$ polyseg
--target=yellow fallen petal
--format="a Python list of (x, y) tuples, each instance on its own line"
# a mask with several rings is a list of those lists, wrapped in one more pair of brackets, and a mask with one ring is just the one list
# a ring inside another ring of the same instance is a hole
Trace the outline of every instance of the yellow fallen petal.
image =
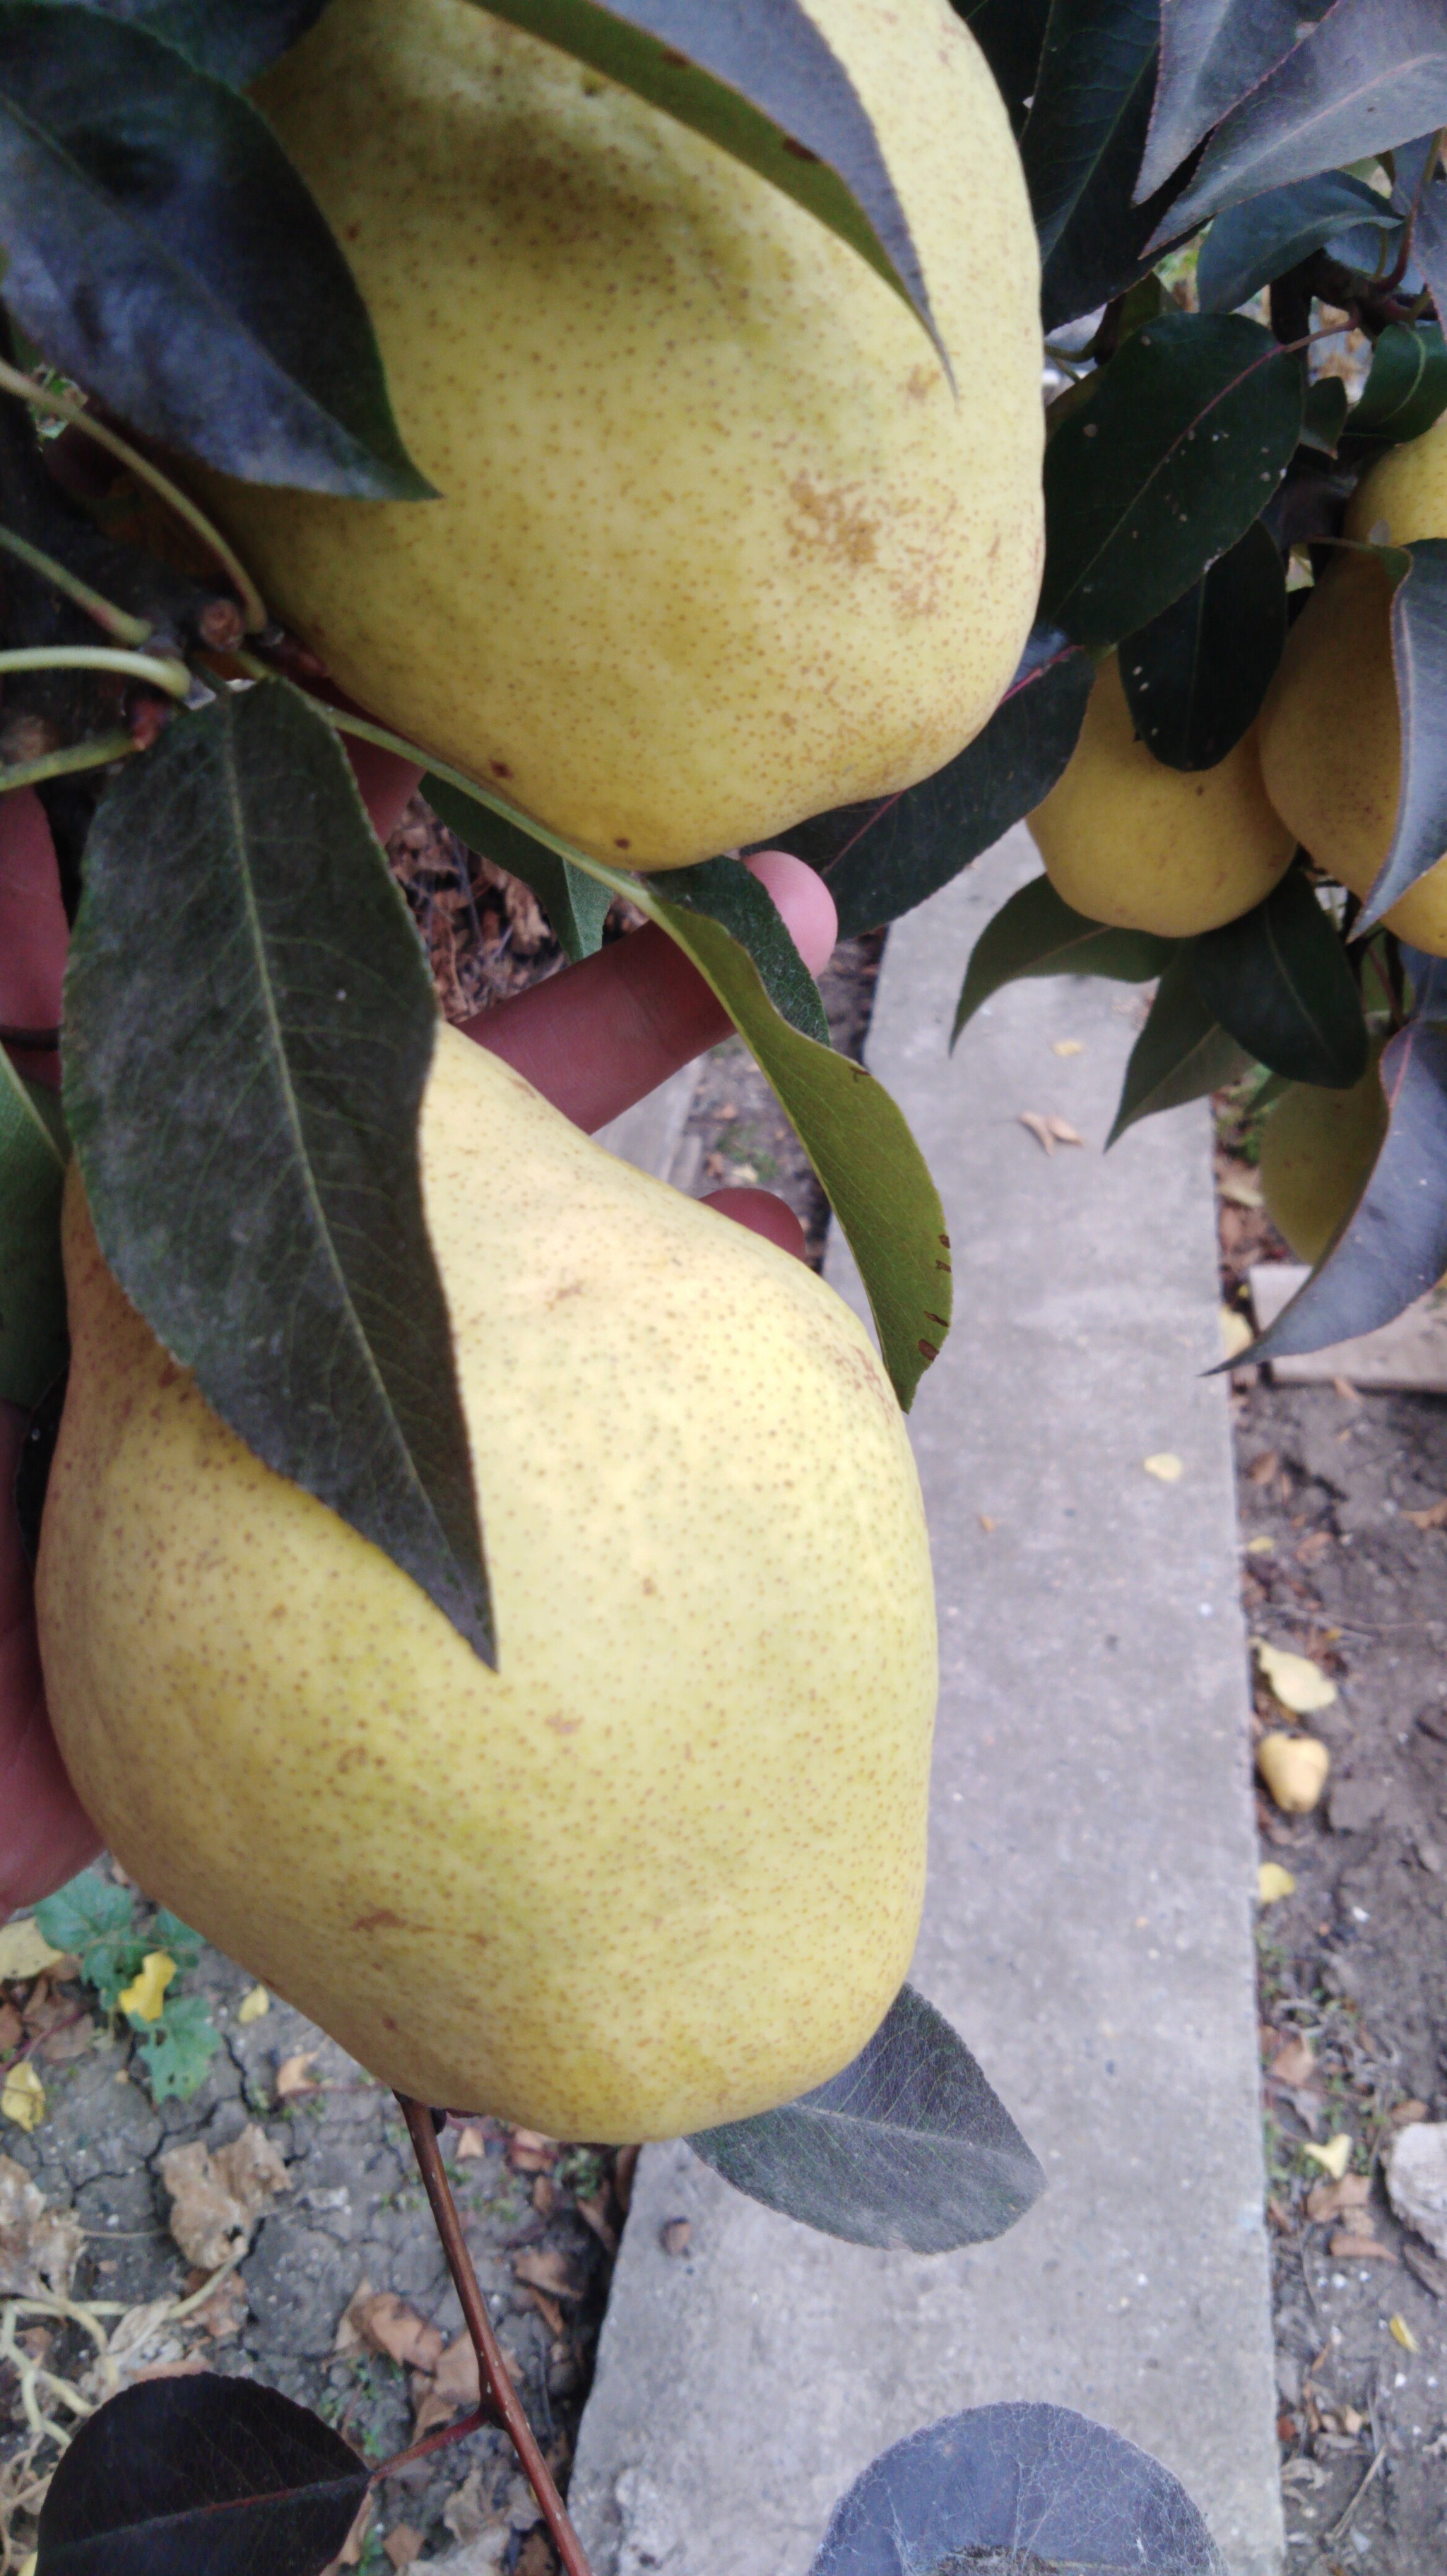
[(1337, 2133), (1323, 2146), (1309, 2141), (1302, 2144), (1302, 2153), (1322, 2167), (1332, 2180), (1341, 2181), (1348, 2167), (1352, 2151), (1352, 2141), (1348, 2133)]
[(1228, 1359), (1233, 1359), (1250, 1346), (1255, 1337), (1246, 1317), (1237, 1310), (1223, 1305), (1220, 1310), (1220, 1324), (1223, 1355)]
[(1318, 1805), (1330, 1768), (1329, 1749), (1316, 1738), (1274, 1731), (1263, 1736), (1256, 1748), (1256, 1767), (1270, 1795), (1281, 1810), (1289, 1814), (1308, 1814)]
[(1247, 1541), (1247, 1554), (1261, 1555), (1272, 1554), (1275, 1550), (1275, 1541), (1270, 1535), (1260, 1534)]
[(1294, 1875), (1278, 1862), (1268, 1861), (1260, 1864), (1258, 1872), (1258, 1901), (1263, 1907), (1293, 1894), (1297, 1883)]
[(237, 2020), (244, 2025), (249, 2025), (267, 2014), (270, 2006), (270, 1996), (264, 1985), (258, 1984), (248, 1991), (237, 2008)]
[(1419, 2342), (1407, 2321), (1398, 2313), (1394, 2313), (1389, 2320), (1389, 2331), (1396, 2342), (1409, 2353), (1417, 2353), (1420, 2349)]
[(137, 1976), (118, 1996), (119, 2007), (128, 2014), (152, 2023), (159, 2019), (164, 2008), (166, 1991), (176, 1974), (176, 1961), (163, 1951), (155, 1951), (146, 1955)]
[(1306, 1715), (1333, 1705), (1338, 1697), (1337, 1687), (1315, 1662), (1306, 1657), (1272, 1646), (1259, 1638), (1252, 1641), (1258, 1668), (1278, 1703), (1296, 1715)]
[(1173, 1453), (1155, 1453), (1142, 1461), (1145, 1472), (1165, 1483), (1173, 1483), (1179, 1480), (1185, 1471), (1182, 1460)]
[(34, 2130), (44, 2117), (46, 2106), (45, 2089), (33, 2065), (28, 2059), (7, 2071), (0, 2087), (0, 2113), (26, 2132)]
[(0, 1928), (0, 1980), (23, 1980), (39, 1975), (65, 1954), (56, 1950), (45, 1940), (33, 1918), (25, 1917), (11, 1922)]
[(1084, 1050), (1082, 1041), (1071, 1039), (1063, 1039), (1052, 1042), (1052, 1052), (1062, 1058), (1069, 1058), (1081, 1054)]

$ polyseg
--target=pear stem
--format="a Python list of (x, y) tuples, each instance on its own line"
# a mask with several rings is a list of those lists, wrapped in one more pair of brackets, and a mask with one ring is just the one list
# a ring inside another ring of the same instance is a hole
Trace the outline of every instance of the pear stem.
[(591, 2576), (590, 2566), (512, 2383), (490, 2321), (452, 2193), (430, 2108), (400, 2093), (397, 2098), (407, 2124), (419, 2170), (478, 2361), (483, 2397), (492, 2403), (532, 2487), (566, 2576)]
[(52, 778), (110, 764), (117, 760), (134, 754), (138, 747), (128, 731), (118, 730), (86, 739), (40, 756), (31, 761), (0, 768), (0, 795), (43, 782)]

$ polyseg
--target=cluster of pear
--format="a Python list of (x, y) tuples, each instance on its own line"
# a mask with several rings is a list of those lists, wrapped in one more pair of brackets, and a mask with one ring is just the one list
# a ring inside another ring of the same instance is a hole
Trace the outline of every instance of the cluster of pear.
[[(863, 1327), (802, 1262), (602, 1153), (495, 1057), (444, 1030), (423, 1106), (422, 1175), (483, 1514), (500, 1658), (491, 1670), (385, 1555), (242, 1445), (133, 1309), (105, 1265), (77, 1186), (66, 1215), (74, 1368), (45, 1515), (38, 1587), (46, 1681), (65, 1756), (97, 1825), (138, 1880), (410, 2096), (600, 2142), (670, 2135), (763, 2111), (836, 2073), (876, 2029), (907, 1970), (921, 1905), (936, 1649), (927, 1537), (901, 1409)], [(261, 87), (266, 110), (348, 250), (376, 325), (405, 439), (442, 498), (404, 507), (226, 485), (216, 499), (276, 604), (365, 706), (596, 853), (659, 868), (702, 858), (932, 772), (983, 725), (1009, 682), (1035, 607), (1041, 550), (1038, 257), (1017, 151), (985, 62), (948, 0), (809, 0), (870, 115), (914, 238), (954, 380), (906, 303), (823, 224), (706, 139), (466, 0), (339, 0)]]
[[(1190, 937), (1235, 918), (1261, 900), (1282, 877), (1298, 844), (1354, 894), (1365, 897), (1391, 846), (1400, 788), (1401, 735), (1390, 638), (1392, 581), (1368, 547), (1447, 535), (1447, 425), (1446, 418), (1421, 437), (1393, 450), (1366, 474), (1349, 504), (1343, 534), (1350, 542), (1324, 572), (1295, 624), (1259, 718), (1222, 762), (1201, 772), (1167, 768), (1137, 738), (1114, 655), (1100, 667), (1073, 760), (1030, 822), (1050, 879), (1064, 900), (1092, 919), (1170, 937)], [(1375, 1046), (1367, 1073), (1347, 1092), (1292, 1084), (1269, 1113), (1260, 1161), (1264, 1195), (1274, 1222), (1298, 1257), (1315, 1262), (1357, 1201), (1387, 1128)], [(1446, 854), (1385, 916), (1388, 928), (1427, 953), (1447, 956), (1447, 858)]]

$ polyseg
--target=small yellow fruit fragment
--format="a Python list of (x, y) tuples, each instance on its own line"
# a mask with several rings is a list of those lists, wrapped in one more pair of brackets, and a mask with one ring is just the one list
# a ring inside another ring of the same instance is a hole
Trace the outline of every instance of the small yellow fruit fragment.
[(1173, 1453), (1155, 1453), (1142, 1461), (1145, 1472), (1165, 1483), (1173, 1483), (1179, 1480), (1185, 1471), (1182, 1460)]
[(1352, 2140), (1347, 2133), (1335, 2133), (1323, 2146), (1309, 2141), (1303, 2142), (1301, 2152), (1321, 2167), (1333, 2181), (1340, 2182), (1347, 2171), (1352, 2151)]
[(1266, 1787), (1278, 1807), (1288, 1814), (1308, 1814), (1318, 1805), (1329, 1772), (1330, 1756), (1327, 1747), (1315, 1738), (1274, 1731), (1263, 1736), (1256, 1749), (1256, 1765)]
[(1420, 2351), (1420, 2344), (1411, 2327), (1400, 2313), (1394, 2313), (1389, 2320), (1389, 2331), (1395, 2341), (1406, 2351), (1414, 2354)]
[(1281, 1705), (1295, 1715), (1307, 1715), (1333, 1705), (1338, 1697), (1337, 1686), (1312, 1659), (1272, 1646), (1259, 1638), (1252, 1641), (1258, 1668), (1272, 1693)]
[(27, 2132), (34, 2130), (44, 2117), (46, 2106), (45, 2089), (33, 2065), (28, 2059), (7, 2072), (0, 2087), (0, 2114)]
[(176, 1961), (163, 1951), (155, 1951), (146, 1955), (135, 1979), (119, 1994), (118, 2001), (121, 2009), (129, 2015), (149, 2023), (159, 2020), (164, 2008), (166, 1991), (176, 1974)]
[(1276, 1902), (1294, 1893), (1297, 1883), (1294, 1875), (1278, 1862), (1268, 1861), (1260, 1864), (1258, 1872), (1258, 1900), (1262, 1907)]
[(243, 2025), (250, 2025), (267, 2014), (270, 2007), (270, 1997), (266, 1986), (259, 1984), (252, 1987), (242, 1999), (237, 2009), (237, 2021)]

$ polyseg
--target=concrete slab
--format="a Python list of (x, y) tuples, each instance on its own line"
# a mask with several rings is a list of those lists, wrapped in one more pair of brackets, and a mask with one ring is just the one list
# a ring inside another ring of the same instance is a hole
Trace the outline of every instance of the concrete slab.
[[(1175, 2469), (1208, 2515), (1234, 2576), (1269, 2576), (1281, 2563), (1250, 1920), (1255, 1868), (1235, 1511), (1224, 1385), (1199, 1374), (1218, 1358), (1218, 1296), (1205, 1108), (1146, 1123), (1101, 1160), (1137, 1007), (1130, 989), (1078, 980), (1024, 984), (998, 996), (948, 1063), (944, 1042), (970, 944), (1001, 899), (1038, 864), (1019, 832), (890, 935), (868, 1055), (909, 1115), (943, 1190), (956, 1247), (957, 1326), (915, 1407), (914, 1431), (935, 1546), (943, 1652), (930, 1885), (914, 1979), (959, 2027), (1043, 2161), (1052, 2186), (1034, 2212), (1000, 2243), (935, 2259), (839, 2246), (735, 2195), (678, 2145), (644, 2153), (574, 2472), (571, 2503), (599, 2576), (804, 2576), (837, 2495), (888, 2441), (955, 2409), (1013, 2396), (1071, 2403), (1143, 2444)], [(1047, 1157), (1019, 1115), (1063, 1116), (1088, 1143)], [(693, 2222), (685, 2254), (664, 2252), (660, 2229), (682, 2215)], [(1162, 1452), (1183, 1461), (1174, 1483), (1143, 1471)]]
[(685, 1066), (632, 1107), (596, 1133), (595, 1141), (628, 1162), (661, 1178), (677, 1178), (675, 1168), (695, 1089), (695, 1066)]
[[(1344, 1379), (1361, 1390), (1447, 1393), (1447, 1288), (1440, 1283), (1379, 1330), (1313, 1352), (1280, 1358), (1268, 1363), (1273, 1382), (1280, 1385), (1330, 1383)], [(1309, 1266), (1285, 1262), (1252, 1266), (1248, 1276), (1257, 1329), (1264, 1333), (1310, 1276)]]

